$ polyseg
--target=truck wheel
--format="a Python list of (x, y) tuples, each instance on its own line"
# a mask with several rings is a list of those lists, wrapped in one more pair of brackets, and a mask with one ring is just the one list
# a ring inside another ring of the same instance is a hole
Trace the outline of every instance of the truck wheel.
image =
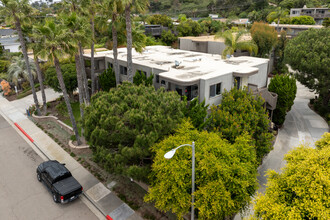
[(53, 194), (53, 199), (55, 203), (58, 203), (59, 202), (57, 197), (56, 194)]
[(37, 178), (40, 183), (42, 180), (39, 172), (37, 172)]

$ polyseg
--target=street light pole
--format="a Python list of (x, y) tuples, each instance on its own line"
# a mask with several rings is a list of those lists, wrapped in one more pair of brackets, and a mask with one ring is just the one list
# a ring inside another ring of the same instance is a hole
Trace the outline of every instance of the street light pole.
[(171, 159), (174, 155), (177, 149), (178, 149), (184, 146), (191, 146), (192, 148), (192, 197), (191, 214), (191, 220), (194, 220), (194, 200), (195, 182), (195, 144), (196, 143), (192, 142), (192, 145), (188, 144), (181, 145), (176, 148), (173, 149), (167, 152), (164, 156), (167, 159)]

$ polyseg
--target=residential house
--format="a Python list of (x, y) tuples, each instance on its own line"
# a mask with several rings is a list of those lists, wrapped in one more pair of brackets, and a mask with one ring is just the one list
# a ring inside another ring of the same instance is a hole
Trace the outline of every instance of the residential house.
[(303, 8), (291, 8), (290, 11), (290, 17), (302, 16), (305, 15), (313, 17), (317, 25), (322, 25), (323, 20), (328, 17), (330, 17), (330, 12), (329, 8), (307, 8), (305, 4)]
[(20, 45), (18, 36), (15, 30), (11, 29), (0, 29), (0, 42), (4, 49), (10, 52), (20, 52)]
[(324, 27), (321, 25), (301, 25), (283, 24), (279, 24), (279, 29), (277, 29), (277, 24), (273, 22), (273, 23), (269, 25), (275, 27), (275, 28), (279, 33), (283, 30), (286, 31), (286, 32), (289, 37), (293, 37), (297, 36), (299, 32), (307, 30), (311, 28), (318, 29), (320, 29)]
[[(186, 37), (180, 37), (179, 40), (179, 48), (182, 50), (186, 50), (190, 51), (206, 53), (213, 54), (217, 54), (221, 55), (226, 46), (224, 42), (224, 39), (221, 38), (215, 39), (213, 34), (209, 36), (202, 36), (194, 37), (190, 36)], [(244, 52), (238, 51), (234, 53), (234, 56), (249, 56), (249, 52)], [(241, 38), (243, 41), (247, 41), (252, 40), (251, 36), (250, 35), (246, 35)]]
[(155, 37), (160, 37), (164, 29), (166, 31), (169, 29), (166, 27), (161, 26), (163, 25), (144, 25), (145, 29), (145, 34), (148, 35)]

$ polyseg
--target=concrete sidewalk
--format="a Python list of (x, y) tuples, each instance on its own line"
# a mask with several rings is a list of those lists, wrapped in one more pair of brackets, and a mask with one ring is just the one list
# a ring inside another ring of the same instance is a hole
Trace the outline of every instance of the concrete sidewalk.
[[(0, 114), (6, 119), (40, 156), (45, 160), (48, 158), (60, 161), (61, 163), (65, 163), (67, 168), (71, 171), (74, 177), (80, 182), (84, 189), (84, 194), (86, 198), (82, 195), (81, 200), (101, 219), (105, 219), (108, 215), (108, 219), (119, 220), (137, 220), (142, 219), (137, 213), (121, 200), (112, 192), (100, 182), (88, 171), (74, 159), (30, 120), (24, 114), (29, 105), (31, 99), (33, 103), (32, 97), (20, 100), (17, 100), (12, 103), (0, 95)], [(30, 142), (13, 123), (17, 123), (34, 141), (35, 145)], [(60, 95), (53, 92), (54, 97)]]

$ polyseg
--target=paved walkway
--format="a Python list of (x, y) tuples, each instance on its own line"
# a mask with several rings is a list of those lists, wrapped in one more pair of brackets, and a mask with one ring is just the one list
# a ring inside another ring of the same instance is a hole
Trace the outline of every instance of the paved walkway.
[[(304, 144), (311, 146), (315, 146), (314, 144), (325, 132), (329, 132), (328, 124), (324, 121), (325, 120), (308, 107), (309, 99), (314, 98), (315, 94), (311, 92), (304, 86), (297, 82), (297, 95), (291, 110), (287, 115), (283, 127), (279, 131), (273, 150), (265, 157), (262, 164), (258, 169), (258, 175), (259, 188), (257, 192), (264, 193), (266, 188), (267, 178), (265, 174), (268, 169), (272, 169), (279, 173), (285, 165), (284, 155), (299, 145)], [(244, 216), (245, 217), (252, 213), (252, 209), (251, 207)], [(240, 215), (236, 215), (235, 220), (241, 219)]]
[[(47, 158), (54, 159), (66, 164), (67, 168), (71, 171), (73, 175), (81, 184), (84, 188), (84, 196), (81, 196), (82, 201), (101, 219), (105, 219), (108, 214), (113, 220), (137, 220), (142, 219), (139, 215), (100, 182), (88, 171), (75, 160), (54, 141), (39, 128), (30, 120), (24, 114), (29, 105), (33, 104), (33, 100), (31, 96), (11, 102), (7, 101), (0, 93), (0, 113), (17, 131), (40, 156), (45, 160), (47, 160)], [(50, 89), (46, 89), (47, 101), (57, 98), (60, 94), (55, 92)], [(13, 123), (17, 123), (34, 141), (35, 145), (30, 142), (16, 127)], [(39, 94), (38, 97), (42, 97)]]

